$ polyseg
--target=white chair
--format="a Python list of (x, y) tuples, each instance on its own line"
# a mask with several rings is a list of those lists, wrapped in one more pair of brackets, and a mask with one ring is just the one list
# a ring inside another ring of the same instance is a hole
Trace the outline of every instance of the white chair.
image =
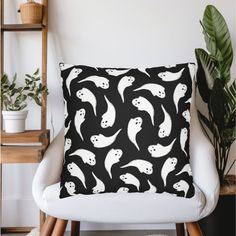
[(158, 194), (136, 193), (123, 194), (109, 193), (93, 195), (78, 195), (62, 199), (59, 199), (60, 185), (60, 176), (63, 163), (63, 150), (64, 144), (63, 129), (52, 142), (46, 152), (38, 168), (33, 181), (33, 196), (39, 208), (49, 216), (41, 230), (41, 235), (63, 236), (68, 219), (72, 221), (72, 230), (71, 235), (79, 235), (79, 222), (84, 221), (93, 222), (116, 223), (176, 223), (178, 236), (183, 235), (182, 223), (186, 223), (187, 228), (190, 236), (198, 236), (202, 235), (201, 230), (196, 222), (211, 213), (214, 209), (218, 200), (219, 188), (218, 176), (215, 165), (214, 152), (213, 147), (203, 133), (198, 120), (195, 105), (195, 91), (193, 95), (191, 114), (191, 120), (190, 151), (191, 158), (190, 162), (192, 168), (194, 183), (196, 187), (196, 193), (194, 197), (189, 199), (188, 198), (176, 197), (169, 194)]

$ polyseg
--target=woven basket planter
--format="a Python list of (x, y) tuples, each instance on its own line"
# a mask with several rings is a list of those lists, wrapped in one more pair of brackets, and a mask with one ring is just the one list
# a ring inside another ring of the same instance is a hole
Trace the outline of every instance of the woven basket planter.
[(21, 14), (21, 19), (23, 24), (33, 24), (42, 23), (42, 19), (43, 5), (33, 1), (34, 0), (28, 0), (28, 2), (20, 5), (20, 9), (19, 11)]

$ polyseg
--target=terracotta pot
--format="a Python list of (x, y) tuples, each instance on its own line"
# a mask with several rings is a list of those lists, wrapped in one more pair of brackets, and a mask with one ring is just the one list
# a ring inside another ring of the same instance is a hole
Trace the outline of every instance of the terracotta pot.
[(21, 19), (23, 24), (33, 24), (42, 23), (42, 19), (43, 5), (33, 1), (34, 0), (31, 0), (26, 3), (22, 4), (20, 4), (20, 8), (19, 12), (21, 13)]

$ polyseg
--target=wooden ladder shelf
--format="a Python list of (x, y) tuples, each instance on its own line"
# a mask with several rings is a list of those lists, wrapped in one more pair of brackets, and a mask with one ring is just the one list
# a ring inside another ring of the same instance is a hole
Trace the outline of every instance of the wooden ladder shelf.
[[(41, 130), (28, 130), (24, 133), (12, 134), (6, 133), (3, 131), (1, 131), (1, 147), (0, 170), (1, 179), (0, 184), (0, 194), (2, 194), (2, 164), (11, 163), (37, 163), (41, 161), (44, 153), (49, 144), (50, 138), (50, 132), (46, 128), (46, 118), (47, 96), (46, 94), (42, 94), (41, 121)], [(43, 7), (43, 17), (42, 24), (4, 24), (4, 0), (0, 0), (1, 1), (0, 10), (1, 14), (0, 21), (1, 30), (0, 43), (0, 52), (1, 56), (0, 67), (0, 74), (2, 78), (4, 71), (4, 35), (6, 32), (31, 31), (41, 31), (41, 42), (42, 52), (41, 71), (42, 73), (41, 78), (42, 86), (47, 85), (47, 48), (48, 26), (48, 0), (41, 0)], [(8, 228), (2, 228), (0, 232), (5, 233), (12, 232), (10, 233), (29, 232), (32, 228), (30, 227), (12, 227)], [(45, 217), (44, 213), (40, 212), (40, 226), (43, 224)]]

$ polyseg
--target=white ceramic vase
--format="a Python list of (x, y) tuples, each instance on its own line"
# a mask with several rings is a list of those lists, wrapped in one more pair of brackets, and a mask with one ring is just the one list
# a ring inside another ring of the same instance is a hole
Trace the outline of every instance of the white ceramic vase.
[(2, 111), (3, 118), (4, 122), (5, 132), (8, 133), (17, 133), (24, 132), (25, 130), (25, 122), (28, 112), (29, 111), (26, 110), (22, 111)]

